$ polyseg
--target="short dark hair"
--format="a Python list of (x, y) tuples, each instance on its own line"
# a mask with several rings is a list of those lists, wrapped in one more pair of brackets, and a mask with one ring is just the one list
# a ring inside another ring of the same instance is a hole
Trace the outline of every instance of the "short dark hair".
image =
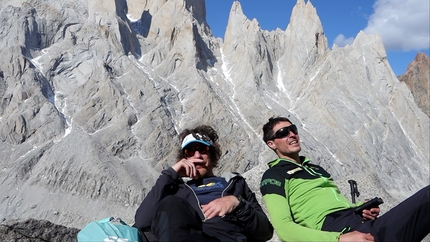
[[(182, 131), (179, 135), (179, 140), (181, 144), (183, 140), (187, 135), (199, 133), (200, 134), (205, 135), (210, 138), (213, 142), (213, 143), (210, 147), (209, 151), (210, 155), (211, 163), (214, 167), (216, 167), (221, 156), (221, 151), (219, 143), (217, 142), (219, 137), (217, 133), (211, 126), (207, 125), (201, 125), (191, 129), (186, 129)], [(180, 145), (179, 148), (177, 152), (177, 159), (178, 161), (187, 157), (182, 149)]]
[(288, 118), (284, 117), (270, 117), (268, 121), (263, 127), (263, 139), (266, 144), (273, 136), (274, 135), (273, 128), (277, 123), (281, 122), (286, 121), (292, 124), (292, 123)]

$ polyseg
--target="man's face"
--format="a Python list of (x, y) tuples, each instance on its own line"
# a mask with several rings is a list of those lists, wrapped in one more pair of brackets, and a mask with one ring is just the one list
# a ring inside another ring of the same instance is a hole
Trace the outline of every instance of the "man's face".
[[(299, 152), (301, 151), (300, 140), (299, 135), (294, 133), (290, 131), (287, 136), (276, 138), (267, 142), (267, 144), (270, 148), (274, 149), (280, 158), (285, 158), (294, 159), (298, 158)], [(286, 121), (282, 121), (273, 126), (273, 130), (274, 134), (279, 130), (282, 128), (292, 125), (290, 122)]]
[(183, 150), (186, 154), (187, 158), (185, 159), (189, 160), (193, 160), (194, 163), (199, 177), (201, 178), (203, 177), (212, 176), (213, 174), (213, 167), (210, 158), (210, 147), (207, 146), (203, 144), (197, 143), (191, 143)]

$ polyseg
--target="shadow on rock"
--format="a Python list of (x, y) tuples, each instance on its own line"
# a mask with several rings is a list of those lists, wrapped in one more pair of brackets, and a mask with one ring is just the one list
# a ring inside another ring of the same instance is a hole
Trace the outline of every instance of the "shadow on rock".
[(76, 228), (71, 228), (60, 225), (54, 224), (46, 220), (26, 219), (28, 220), (16, 220), (12, 221), (4, 222), (0, 224), (0, 241), (13, 241), (28, 242), (65, 241), (77, 241), (77, 234), (80, 230)]

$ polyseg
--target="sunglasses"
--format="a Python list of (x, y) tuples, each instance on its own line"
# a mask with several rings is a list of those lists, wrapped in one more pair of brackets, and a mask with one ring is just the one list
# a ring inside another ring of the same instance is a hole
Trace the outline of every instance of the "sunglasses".
[(287, 137), (291, 134), (289, 133), (292, 132), (296, 135), (298, 134), (298, 130), (296, 126), (297, 125), (292, 124), (292, 125), (284, 127), (276, 131), (274, 135), (272, 136), (270, 140), (274, 140), (274, 139)]
[(196, 146), (187, 147), (184, 149), (184, 153), (187, 157), (191, 157), (194, 156), (196, 151), (197, 151), (201, 154), (208, 154), (210, 148), (209, 147), (209, 146), (202, 145), (198, 145)]

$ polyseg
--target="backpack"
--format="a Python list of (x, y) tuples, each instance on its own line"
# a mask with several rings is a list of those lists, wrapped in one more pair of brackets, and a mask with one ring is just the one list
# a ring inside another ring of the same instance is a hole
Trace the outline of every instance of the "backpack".
[(119, 218), (110, 217), (97, 221), (88, 223), (78, 234), (77, 237), (78, 242), (143, 242), (141, 235), (138, 229), (134, 227), (130, 226)]

